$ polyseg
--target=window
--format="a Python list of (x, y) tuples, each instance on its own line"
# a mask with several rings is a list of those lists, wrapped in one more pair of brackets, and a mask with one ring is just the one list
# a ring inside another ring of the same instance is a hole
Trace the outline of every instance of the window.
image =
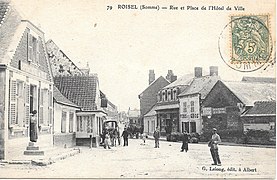
[(194, 101), (192, 101), (190, 102), (191, 108), (191, 112), (194, 112)]
[(30, 34), (28, 34), (28, 61), (37, 63), (39, 59), (38, 46), (38, 42), (37, 38)]
[(168, 99), (167, 91), (165, 91), (165, 101), (169, 100)]
[(190, 122), (190, 126), (191, 132), (192, 133), (196, 132), (196, 122)]
[(72, 133), (73, 131), (73, 124), (74, 114), (75, 113), (71, 112), (69, 114), (69, 132)]
[(187, 102), (183, 102), (183, 112), (186, 113), (187, 113)]
[(61, 132), (64, 133), (66, 132), (66, 122), (67, 112), (63, 111), (62, 113), (61, 124)]
[(172, 88), (170, 92), (171, 98), (172, 101), (173, 99), (173, 95)]

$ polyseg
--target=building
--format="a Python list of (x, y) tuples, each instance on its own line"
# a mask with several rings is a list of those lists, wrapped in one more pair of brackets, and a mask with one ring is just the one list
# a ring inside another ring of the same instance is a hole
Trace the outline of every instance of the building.
[(132, 111), (129, 107), (127, 114), (129, 125), (132, 125), (141, 126), (139, 119), (140, 117), (140, 110), (136, 109), (132, 109)]
[[(155, 79), (155, 77), (154, 70), (150, 70), (149, 73), (149, 86), (138, 96), (140, 101), (140, 124), (143, 125), (143, 117), (157, 102), (157, 94), (161, 89), (171, 83), (170, 82), (170, 81), (161, 76), (157, 79)], [(167, 76), (170, 78), (171, 78), (173, 73), (170, 75)], [(172, 79), (174, 80), (174, 76)]]
[(102, 102), (101, 106), (103, 109), (107, 114), (107, 119), (110, 120), (119, 122), (119, 114), (117, 108), (117, 106), (112, 103), (112, 102), (108, 100), (105, 94), (101, 91), (100, 90), (101, 100), (101, 104)]
[(260, 130), (271, 131), (274, 135), (276, 132), (276, 101), (255, 101), (254, 106), (242, 114), (241, 118), (242, 118), (244, 132), (250, 130)]
[(164, 135), (169, 134), (173, 132), (179, 132), (179, 100), (178, 95), (184, 91), (190, 84), (192, 81), (193, 77), (192, 73), (187, 75), (183, 76), (180, 78), (161, 89), (157, 94), (157, 97), (158, 101), (156, 105), (157, 106), (155, 110), (157, 114), (157, 125), (160, 129), (161, 135), (166, 136)]
[(48, 148), (53, 146), (53, 80), (45, 45), (44, 33), (29, 21), (23, 19), (13, 6), (6, 2), (0, 2), (0, 42), (1, 46), (0, 53), (0, 137), (0, 159), (9, 159), (21, 156), (26, 149), (30, 140), (30, 114), (33, 110), (37, 110), (37, 120), (38, 138), (36, 145), (41, 149)]
[(76, 112), (80, 110), (80, 107), (66, 98), (64, 95), (62, 95), (60, 91), (54, 86), (53, 90), (54, 98), (54, 117), (53, 130), (54, 128), (53, 134), (54, 132), (53, 142), (55, 146), (66, 147), (71, 147), (76, 146), (76, 134), (77, 128), (76, 124), (77, 120)]
[(275, 101), (276, 97), (276, 84), (272, 83), (263, 83), (237, 82), (233, 82), (223, 81), (219, 80), (214, 86), (205, 99), (202, 104), (202, 108), (203, 128), (204, 132), (210, 133), (213, 127), (217, 128), (220, 133), (222, 133), (223, 138), (230, 140), (228, 141), (236, 141), (233, 139), (227, 139), (233, 137), (231, 136), (236, 136), (242, 133), (244, 127), (241, 117), (242, 114), (253, 107), (255, 102), (260, 101)]
[(202, 102), (213, 87), (220, 78), (218, 75), (218, 68), (211, 65), (210, 70), (210, 74), (206, 76), (202, 76), (202, 68), (200, 67), (195, 67), (195, 76), (193, 80), (189, 86), (184, 92), (179, 95), (180, 111), (179, 109), (180, 115), (180, 132), (183, 132), (185, 130), (190, 133), (196, 133), (201, 134), (202, 132), (202, 125), (201, 106)]
[(59, 90), (67, 99), (81, 107), (81, 110), (77, 112), (77, 121), (76, 144), (81, 145), (90, 146), (92, 141), (94, 146), (99, 146), (100, 140), (100, 135), (102, 132), (102, 127), (103, 123), (107, 118), (106, 113), (101, 106), (101, 99), (99, 87), (99, 83), (97, 75), (79, 75), (81, 76), (75, 75), (77, 76), (58, 76), (54, 77), (54, 82), (56, 86)]
[(156, 110), (156, 105), (154, 105), (149, 112), (144, 115), (144, 133), (145, 133), (149, 135), (153, 136), (153, 134), (157, 125), (157, 114), (155, 110)]

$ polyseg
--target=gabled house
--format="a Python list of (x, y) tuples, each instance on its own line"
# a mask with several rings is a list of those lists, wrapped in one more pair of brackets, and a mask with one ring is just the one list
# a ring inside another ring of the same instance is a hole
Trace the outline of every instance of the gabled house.
[(179, 95), (180, 111), (179, 109), (180, 115), (180, 132), (183, 132), (185, 130), (189, 133), (196, 133), (201, 134), (202, 132), (202, 125), (201, 106), (202, 102), (213, 87), (220, 78), (218, 75), (218, 68), (214, 66), (210, 66), (210, 74), (205, 76), (202, 76), (202, 68), (198, 67), (194, 68), (196, 72), (198, 70), (200, 74), (196, 75), (193, 79), (193, 80), (189, 86), (184, 92)]
[(54, 86), (53, 90), (54, 104), (54, 116), (53, 131), (54, 135), (53, 140), (53, 144), (56, 146), (67, 147), (71, 147), (76, 146), (77, 118), (76, 112), (80, 110), (80, 107), (66, 98), (64, 95), (62, 95), (60, 91)]
[(173, 132), (179, 132), (179, 99), (178, 95), (184, 91), (190, 84), (192, 82), (193, 76), (192, 74), (189, 74), (185, 75), (161, 89), (157, 94), (158, 100), (155, 111), (156, 111), (157, 115), (157, 125), (159, 128), (162, 136), (163, 135), (164, 136)]
[[(15, 158), (22, 155), (30, 140), (30, 130), (38, 129), (38, 137), (36, 145), (40, 148), (49, 147), (53, 146), (53, 80), (45, 45), (44, 33), (37, 27), (27, 20), (24, 20), (11, 4), (0, 1), (0, 84), (0, 159), (8, 159)], [(36, 125), (30, 127), (30, 115), (35, 109), (37, 112)]]
[[(241, 81), (237, 82), (233, 82), (223, 81), (219, 80), (214, 86), (205, 99), (202, 104), (203, 131), (207, 132), (211, 132), (211, 128), (217, 128), (219, 132), (228, 130), (230, 133), (228, 134), (232, 134), (232, 132), (241, 133), (243, 132), (243, 123), (241, 119), (241, 115), (245, 112), (253, 107), (255, 102), (260, 101), (276, 101), (276, 83), (257, 83), (243, 82)], [(230, 135), (226, 134), (226, 139)]]
[(101, 98), (100, 94), (98, 77), (94, 74), (95, 75), (89, 75), (85, 76), (83, 75), (77, 76), (79, 75), (71, 76), (58, 76), (54, 77), (54, 81), (55, 85), (59, 90), (66, 98), (80, 107), (82, 109), (79, 111), (77, 111), (77, 118), (76, 145), (85, 145), (90, 146), (92, 141), (93, 146), (99, 146), (100, 140), (100, 135), (102, 132), (102, 126), (105, 119), (106, 121), (106, 113), (101, 107)]

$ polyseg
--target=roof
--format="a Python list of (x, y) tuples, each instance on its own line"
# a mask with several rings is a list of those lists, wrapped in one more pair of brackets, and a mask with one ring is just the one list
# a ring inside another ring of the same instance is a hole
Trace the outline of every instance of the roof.
[(269, 101), (276, 100), (276, 84), (270, 83), (252, 83), (237, 81), (239, 82), (232, 82), (224, 81), (223, 83), (232, 91), (234, 95), (238, 97), (246, 106), (253, 106), (255, 101)]
[(168, 83), (169, 85), (170, 82), (162, 76), (161, 76), (158, 78), (150, 84), (149, 85), (142, 93), (140, 93), (139, 97), (140, 96), (153, 85), (157, 83), (162, 80)]
[(53, 96), (57, 103), (58, 103), (74, 107), (80, 107), (78, 106), (74, 103), (69, 100), (59, 91), (57, 87), (54, 86), (53, 89)]
[(265, 115), (263, 116), (272, 115), (276, 115), (276, 101), (258, 101), (256, 102), (255, 102), (253, 107), (244, 113), (242, 116), (254, 116)]
[(156, 110), (157, 106), (155, 105), (143, 116), (147, 117), (152, 116), (156, 116), (156, 114), (157, 114), (155, 110)]
[(47, 51), (49, 59), (51, 65), (52, 73), (53, 71), (53, 76), (64, 75), (84, 75), (84, 74), (65, 53), (55, 44), (53, 40), (52, 41), (51, 39), (46, 42)]
[(163, 89), (165, 89), (178, 86), (183, 86), (188, 85), (192, 82), (194, 75), (192, 74), (187, 74), (179, 78), (175, 81), (164, 87)]
[(276, 83), (276, 78), (270, 77), (248, 77), (244, 76), (241, 81), (248, 82), (253, 82), (268, 83)]
[[(12, 43), (17, 43), (13, 49), (11, 50), (15, 51), (16, 47), (19, 42), (20, 38), (15, 42), (16, 33), (21, 22), (21, 17), (18, 12), (13, 9), (7, 2), (0, 2), (0, 45), (1, 43), (0, 50), (0, 64), (8, 64), (11, 58), (12, 57), (8, 58), (8, 53), (10, 49), (9, 49)], [(22, 31), (21, 34), (23, 33)]]
[(201, 98), (204, 99), (216, 83), (220, 78), (219, 76), (201, 76), (203, 77), (194, 78), (193, 80), (186, 90), (179, 95), (180, 96), (184, 96), (197, 93), (201, 94)]
[(140, 115), (140, 110), (135, 109), (133, 110), (128, 110), (128, 117), (139, 117)]
[(58, 76), (54, 77), (54, 83), (55, 85), (59, 90), (66, 98), (79, 106), (85, 111), (90, 111), (97, 110), (96, 99), (96, 92), (98, 84), (98, 77), (95, 75), (83, 76), (79, 76), (75, 75), (77, 76)]

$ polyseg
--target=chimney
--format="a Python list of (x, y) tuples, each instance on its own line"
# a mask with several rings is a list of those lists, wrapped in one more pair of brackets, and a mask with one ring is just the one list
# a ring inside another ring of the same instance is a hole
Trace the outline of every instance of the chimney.
[(215, 76), (213, 75), (218, 76), (218, 66), (211, 66), (209, 67), (210, 71), (210, 76)]
[(177, 76), (174, 75), (172, 70), (168, 70), (168, 73), (166, 77), (167, 80), (172, 83), (173, 82), (177, 79)]
[(155, 82), (155, 75), (154, 70), (149, 70), (149, 86), (154, 80)]
[(202, 67), (195, 67), (194, 70), (194, 74), (196, 78), (201, 77), (202, 77)]

